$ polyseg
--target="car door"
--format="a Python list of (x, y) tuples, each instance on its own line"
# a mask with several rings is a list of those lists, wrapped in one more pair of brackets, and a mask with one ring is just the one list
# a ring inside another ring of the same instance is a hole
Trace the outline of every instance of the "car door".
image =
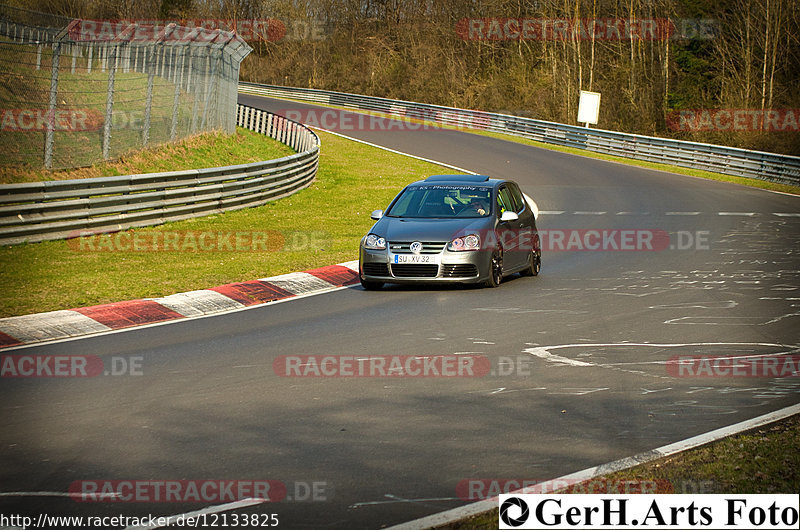
[[(498, 221), (498, 226), (497, 230), (499, 239), (502, 243), (504, 251), (503, 266), (505, 271), (519, 269), (526, 263), (527, 254), (521, 244), (525, 240), (520, 237), (523, 229), (524, 222), (522, 218), (503, 222), (499, 220), (506, 211), (514, 212), (520, 215), (524, 206), (517, 203), (507, 182), (498, 189), (496, 213)], [(530, 225), (527, 230), (530, 231)]]

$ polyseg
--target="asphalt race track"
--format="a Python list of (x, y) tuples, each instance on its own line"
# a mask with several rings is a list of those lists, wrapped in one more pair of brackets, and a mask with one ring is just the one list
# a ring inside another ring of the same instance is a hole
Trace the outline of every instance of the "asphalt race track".
[[(95, 355), (138, 363), (138, 376), (79, 379), (2, 379), (0, 387), (3, 427), (0, 434), (0, 513), (67, 515), (172, 515), (196, 511), (218, 503), (138, 501), (76, 502), (65, 493), (81, 481), (275, 480), (287, 486), (286, 499), (221, 513), (277, 514), (280, 528), (379, 528), (466, 504), (461, 494), (468, 479), (544, 480), (631, 455), (800, 402), (800, 378), (675, 374), (666, 362), (678, 356), (723, 356), (762, 355), (777, 360), (798, 353), (800, 304), (800, 198), (549, 151), (451, 130), (367, 129), (341, 132), (377, 144), (475, 171), (517, 180), (542, 210), (538, 227), (554, 238), (544, 252), (542, 274), (534, 278), (508, 278), (498, 289), (390, 287), (374, 293), (357, 287), (218, 316), (34, 347), (7, 353)], [(276, 376), (272, 362), (281, 355), (481, 355), (490, 359), (493, 373), (484, 377), (426, 378), (305, 378)], [(621, 229), (670, 235), (661, 249), (613, 250)], [(240, 95), (240, 102), (268, 110), (313, 109), (309, 105)], [(606, 235), (607, 240), (585, 237), (590, 229)]]

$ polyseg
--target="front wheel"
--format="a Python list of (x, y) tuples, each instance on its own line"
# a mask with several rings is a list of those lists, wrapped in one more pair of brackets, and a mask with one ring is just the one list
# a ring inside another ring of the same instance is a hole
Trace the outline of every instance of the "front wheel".
[(499, 249), (494, 251), (491, 258), (489, 279), (484, 283), (488, 287), (494, 288), (498, 287), (502, 280), (503, 276), (503, 259), (502, 250)]

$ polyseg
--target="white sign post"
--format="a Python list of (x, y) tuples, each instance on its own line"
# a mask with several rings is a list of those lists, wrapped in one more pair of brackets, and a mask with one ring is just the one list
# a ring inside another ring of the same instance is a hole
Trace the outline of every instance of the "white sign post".
[(596, 92), (580, 91), (580, 96), (577, 121), (580, 123), (584, 123), (587, 128), (592, 124), (597, 125), (598, 120), (600, 100), (601, 94)]

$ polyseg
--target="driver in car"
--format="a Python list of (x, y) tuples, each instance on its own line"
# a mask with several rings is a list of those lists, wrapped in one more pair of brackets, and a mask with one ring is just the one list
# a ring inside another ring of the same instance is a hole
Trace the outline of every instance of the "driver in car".
[(488, 208), (487, 203), (481, 199), (476, 197), (473, 197), (470, 202), (470, 208), (476, 213), (481, 216), (486, 215)]

